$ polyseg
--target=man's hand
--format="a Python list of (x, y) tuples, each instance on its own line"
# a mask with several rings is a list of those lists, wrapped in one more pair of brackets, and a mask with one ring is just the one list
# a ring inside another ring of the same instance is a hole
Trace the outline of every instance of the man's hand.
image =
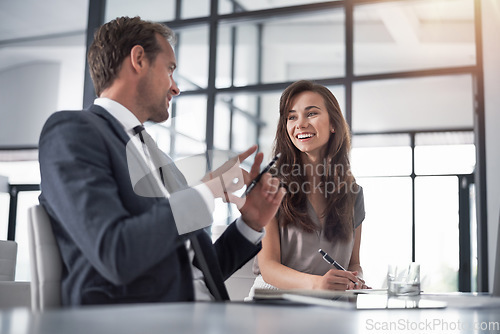
[(236, 157), (228, 161), (214, 171), (206, 175), (202, 180), (211, 190), (215, 198), (221, 198), (226, 202), (234, 203), (241, 212), (243, 221), (250, 227), (257, 231), (261, 231), (264, 226), (268, 224), (275, 215), (285, 193), (284, 188), (280, 187), (280, 181), (269, 173), (265, 173), (250, 194), (246, 197), (242, 198), (233, 194), (236, 191), (242, 188), (246, 183), (247, 187), (255, 177), (256, 178), (260, 172), (260, 166), (263, 160), (263, 153), (258, 153), (255, 158), (254, 162), (249, 173), (240, 168), (240, 163), (246, 159), (257, 150), (257, 146), (255, 145)]
[(215, 198), (221, 198), (226, 202), (235, 203), (240, 198), (233, 195), (234, 192), (242, 188), (245, 184), (245, 180), (248, 173), (242, 169), (240, 167), (241, 162), (248, 158), (252, 154), (256, 151), (257, 147), (256, 144), (244, 152), (229, 160), (214, 171), (209, 173), (202, 179), (212, 192)]

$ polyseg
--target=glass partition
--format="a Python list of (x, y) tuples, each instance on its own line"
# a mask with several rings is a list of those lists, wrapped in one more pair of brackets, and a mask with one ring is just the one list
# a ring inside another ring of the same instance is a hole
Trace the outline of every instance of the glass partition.
[(292, 81), (303, 79), (322, 79), (341, 76), (345, 74), (344, 15), (343, 9), (332, 9), (308, 14), (307, 16), (287, 16), (277, 17), (271, 20), (236, 24), (223, 24), (219, 27), (217, 81), (217, 87), (240, 86), (262, 83), (270, 83)]
[(363, 82), (357, 82), (353, 84), (353, 99), (352, 126), (353, 132), (377, 132), (422, 130), (464, 128), (473, 128), (473, 88), (471, 75), (450, 75), (448, 76), (439, 76), (369, 81)]
[(360, 253), (360, 258), (365, 280), (369, 286), (380, 288), (384, 286), (386, 277), (388, 264), (410, 262), (412, 258), (412, 183), (410, 177), (357, 177), (357, 181), (364, 189), (366, 217), (362, 225), (362, 239)]
[(176, 30), (178, 40), (175, 47), (177, 62), (177, 68), (174, 75), (181, 92), (189, 90), (196, 90), (206, 88), (208, 84), (208, 69), (209, 53), (208, 40), (209, 34), (207, 25), (203, 25), (188, 29)]
[(210, 13), (210, 0), (189, 0), (187, 1), (185, 0), (181, 2), (181, 18), (186, 19), (198, 17), (207, 17)]
[(270, 153), (275, 134), (277, 122), (279, 117), (279, 102), (280, 92), (267, 92), (262, 94), (254, 93), (226, 94), (219, 94), (216, 101), (215, 115), (214, 146), (221, 149), (230, 149), (236, 152), (240, 152), (255, 144), (259, 144), (259, 151), (264, 152), (266, 160)]
[(459, 215), (458, 178), (454, 176), (438, 176), (434, 177), (416, 177), (415, 182), (415, 204), (416, 228), (415, 235), (416, 243), (415, 247), (416, 253), (415, 260), (421, 264), (421, 277), (422, 289), (426, 292), (449, 292), (458, 290), (459, 248), (459, 232), (458, 225)]
[(396, 135), (354, 135), (352, 140), (351, 163), (352, 171), (355, 177), (368, 176), (409, 176), (412, 172), (412, 150), (410, 144), (410, 136), (406, 134)]
[(473, 132), (447, 132), (443, 133), (424, 133), (416, 135), (415, 160), (415, 171), (417, 175), (455, 174), (470, 174), (474, 172), (476, 161), (476, 151), (474, 143), (474, 136)]
[(354, 6), (354, 73), (358, 75), (429, 69), (443, 67), (449, 67), (468, 66), (476, 64), (476, 55), (474, 17), (474, 0), (407, 0), (403, 1), (390, 1), (379, 3)]

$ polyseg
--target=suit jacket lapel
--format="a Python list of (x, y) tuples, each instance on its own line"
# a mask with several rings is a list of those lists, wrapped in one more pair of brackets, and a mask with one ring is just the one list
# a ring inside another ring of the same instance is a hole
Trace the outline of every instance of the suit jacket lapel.
[(97, 115), (107, 121), (109, 125), (112, 130), (121, 141), (126, 145), (130, 139), (129, 135), (125, 131), (119, 121), (103, 108), (97, 105), (91, 105), (88, 111)]
[[(167, 170), (164, 173), (167, 188), (171, 191), (177, 191), (186, 187), (187, 187), (187, 183), (183, 174), (179, 171), (177, 167), (171, 158), (162, 151), (158, 149), (158, 152), (160, 156), (161, 163), (161, 167)], [(111, 128), (114, 132), (122, 141), (126, 145), (130, 141), (130, 137), (124, 130), (122, 125), (108, 112), (103, 108), (97, 105), (93, 105), (87, 110), (93, 113), (106, 120), (109, 124)]]
[(84, 111), (96, 116), (105, 122), (96, 122), (96, 125), (100, 126), (105, 125), (107, 131), (111, 130), (112, 132), (111, 136), (115, 135), (115, 136), (123, 145), (115, 148), (123, 150), (126, 155), (127, 164), (126, 168), (128, 168), (133, 189), (136, 194), (143, 197), (164, 198), (164, 194), (141, 155), (134, 145), (130, 143), (130, 136), (128, 135), (119, 121), (103, 108), (97, 105), (92, 105), (90, 108)]

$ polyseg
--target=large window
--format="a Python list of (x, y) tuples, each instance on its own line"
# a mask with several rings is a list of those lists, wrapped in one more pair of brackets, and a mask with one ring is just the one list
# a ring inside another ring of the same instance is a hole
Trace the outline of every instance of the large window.
[(310, 79), (324, 79), (344, 76), (345, 71), (344, 14), (341, 9), (331, 9), (310, 13), (306, 16), (300, 15), (277, 15), (271, 20), (259, 20), (240, 23), (222, 24), (219, 28), (217, 71), (217, 87), (240, 86), (253, 85), (263, 83), (271, 83), (293, 81), (306, 77)]
[(471, 240), (470, 231), (461, 228), (461, 219), (472, 223), (469, 213), (474, 210), (474, 203), (469, 200), (469, 190), (460, 192), (464, 179), (471, 179), (475, 164), (475, 150), (472, 132), (447, 131), (398, 134), (354, 135), (353, 140), (352, 162), (353, 173), (364, 190), (367, 216), (363, 225), (363, 236), (361, 256), (366, 278), (377, 286), (384, 284), (387, 264), (392, 263), (415, 261), (421, 263), (422, 287), (426, 292), (458, 291), (467, 282), (476, 278), (476, 273), (465, 270), (475, 263), (474, 258), (460, 259), (460, 248), (469, 249)]
[(447, 129), (458, 129), (462, 128), (471, 129), (473, 125), (473, 90), (472, 77), (469, 73), (459, 75), (435, 76), (362, 81), (355, 82), (353, 86), (353, 97), (352, 128), (354, 133), (367, 132), (412, 130)]
[(474, 2), (470, 0), (405, 0), (356, 6), (354, 12), (354, 74), (359, 75), (408, 71), (476, 65), (475, 31), (474, 26)]

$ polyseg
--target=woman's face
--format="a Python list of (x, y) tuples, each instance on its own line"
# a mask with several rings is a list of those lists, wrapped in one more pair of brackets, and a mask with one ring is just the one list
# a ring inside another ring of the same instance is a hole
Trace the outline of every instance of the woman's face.
[(310, 91), (306, 91), (296, 95), (291, 99), (290, 108), (287, 119), (287, 131), (290, 138), (294, 145), (302, 152), (306, 154), (311, 158), (315, 160), (322, 158), (325, 149), (329, 139), (334, 130), (330, 122), (329, 116), (323, 98), (320, 94)]

